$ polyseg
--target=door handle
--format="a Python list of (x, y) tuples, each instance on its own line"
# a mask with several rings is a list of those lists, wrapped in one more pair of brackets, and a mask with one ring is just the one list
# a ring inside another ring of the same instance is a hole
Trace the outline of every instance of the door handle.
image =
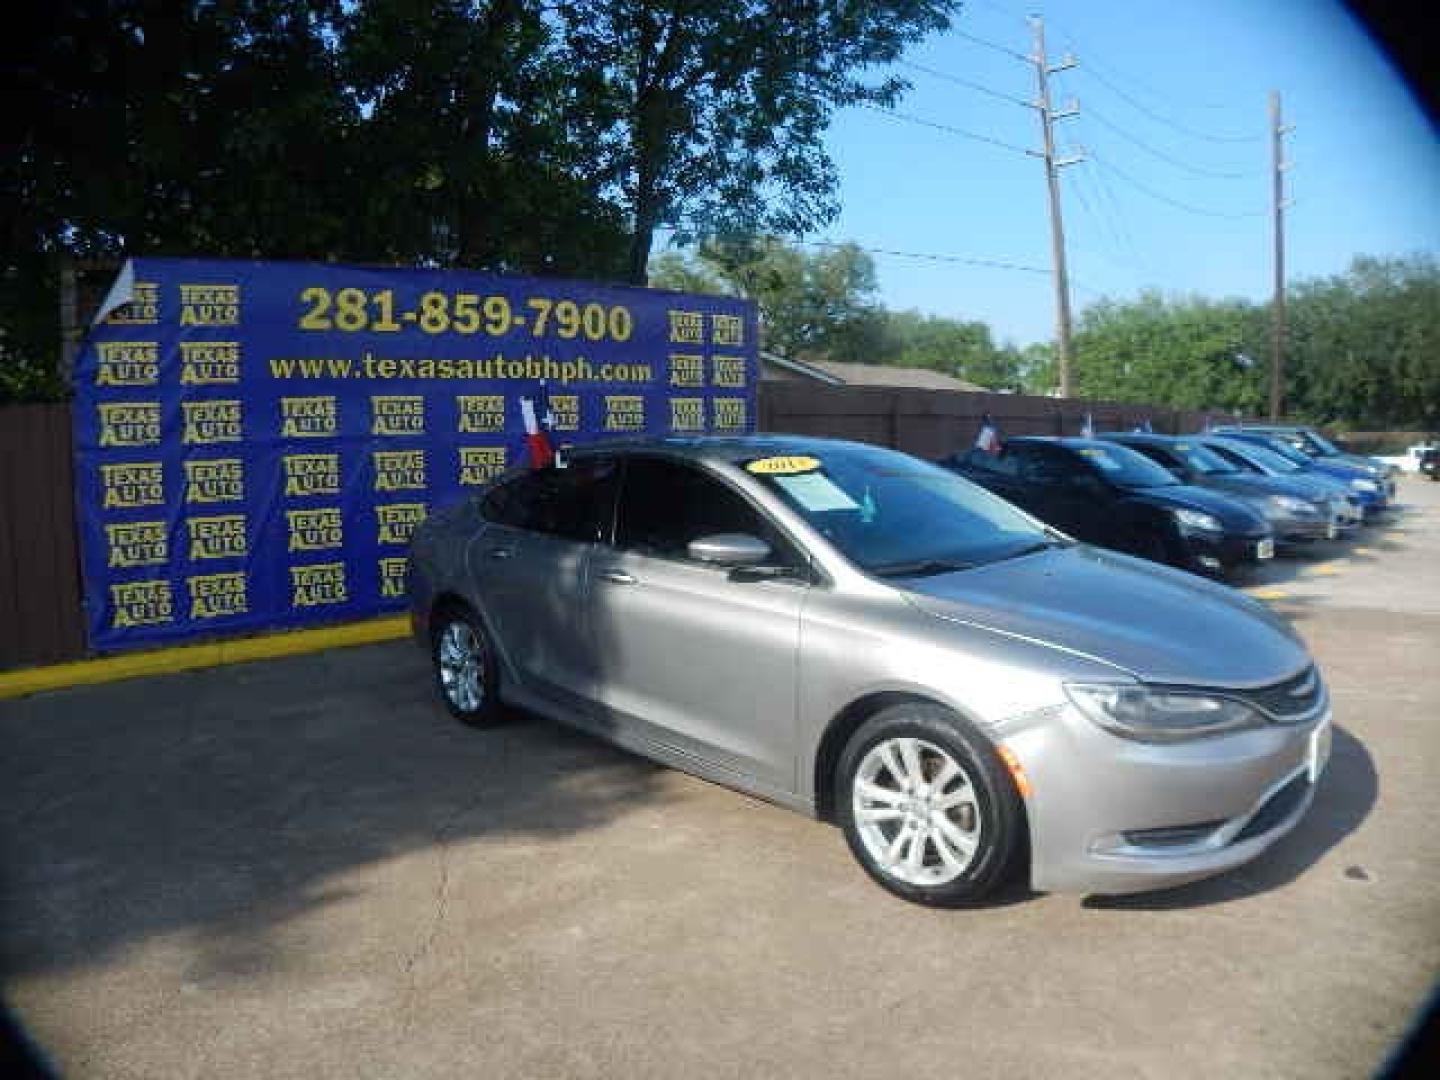
[(506, 547), (491, 547), (488, 552), (489, 556), (493, 559), (502, 560), (511, 558), (514, 554), (513, 549)]
[(600, 571), (598, 575), (601, 580), (611, 583), (618, 584), (636, 584), (637, 580), (634, 576), (625, 571), (613, 568), (611, 568)]

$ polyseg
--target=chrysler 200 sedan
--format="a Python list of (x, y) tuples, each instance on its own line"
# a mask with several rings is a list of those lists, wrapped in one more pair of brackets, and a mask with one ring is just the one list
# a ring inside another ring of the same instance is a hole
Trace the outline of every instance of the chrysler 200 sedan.
[(576, 726), (640, 754), (839, 824), (859, 864), (886, 889), (915, 902), (951, 906), (979, 900), (1018, 872), (1036, 889), (1124, 893), (1183, 883), (1250, 861), (1296, 825), (1308, 807), (1329, 751), (1331, 717), (1323, 681), (1305, 647), (1283, 622), (1240, 593), (1190, 574), (1079, 544), (954, 474), (889, 449), (795, 436), (604, 443), (575, 454), (566, 468), (509, 474), (425, 523), (412, 544), (411, 600), (415, 633), (432, 655), (442, 701), (459, 720), (482, 726), (512, 705)]

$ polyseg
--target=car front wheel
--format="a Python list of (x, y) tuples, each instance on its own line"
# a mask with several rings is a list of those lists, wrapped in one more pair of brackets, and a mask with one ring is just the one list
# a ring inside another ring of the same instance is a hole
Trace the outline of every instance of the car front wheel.
[(483, 628), (477, 616), (467, 609), (453, 606), (438, 611), (432, 623), (432, 658), (436, 688), (450, 713), (462, 722), (474, 726), (485, 726), (500, 719), (501, 709), (497, 694), (496, 665)]
[(915, 703), (888, 707), (864, 723), (852, 737), (841, 758), (836, 790), (840, 821), (853, 855), (879, 884), (907, 900), (934, 906), (958, 906), (983, 900), (1007, 881), (1024, 846), (1024, 810), (1009, 774), (992, 745), (961, 718), (939, 706)]

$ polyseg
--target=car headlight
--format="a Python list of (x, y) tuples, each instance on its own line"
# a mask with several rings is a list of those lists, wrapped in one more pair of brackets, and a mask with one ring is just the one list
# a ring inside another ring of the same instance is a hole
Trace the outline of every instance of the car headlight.
[(1176, 509), (1172, 512), (1177, 523), (1181, 529), (1212, 532), (1222, 532), (1221, 522), (1212, 515), (1198, 511), (1186, 509)]
[(1367, 479), (1357, 478), (1351, 481), (1351, 485), (1355, 490), (1363, 492), (1372, 493), (1378, 492), (1379, 486), (1375, 481)]
[(1307, 514), (1315, 512), (1315, 508), (1311, 503), (1299, 498), (1283, 495), (1269, 496), (1268, 503), (1271, 509), (1281, 513), (1296, 514)]
[(1187, 691), (1155, 690), (1136, 685), (1067, 683), (1065, 689), (1070, 699), (1087, 718), (1105, 730), (1129, 739), (1147, 742), (1170, 742), (1207, 737), (1242, 729), (1263, 726), (1265, 720), (1256, 710), (1237, 700)]

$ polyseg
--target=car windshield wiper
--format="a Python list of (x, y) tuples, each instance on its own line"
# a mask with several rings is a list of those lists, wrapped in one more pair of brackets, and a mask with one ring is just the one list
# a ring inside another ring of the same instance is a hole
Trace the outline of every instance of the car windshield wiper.
[(1050, 549), (1050, 548), (1064, 546), (1060, 541), (1039, 541), (1025, 545), (1003, 553), (991, 560), (996, 562), (1018, 558)]
[(935, 559), (921, 559), (910, 561), (893, 563), (870, 567), (869, 572), (881, 577), (896, 577), (927, 576), (972, 568), (976, 564), (968, 561)]

